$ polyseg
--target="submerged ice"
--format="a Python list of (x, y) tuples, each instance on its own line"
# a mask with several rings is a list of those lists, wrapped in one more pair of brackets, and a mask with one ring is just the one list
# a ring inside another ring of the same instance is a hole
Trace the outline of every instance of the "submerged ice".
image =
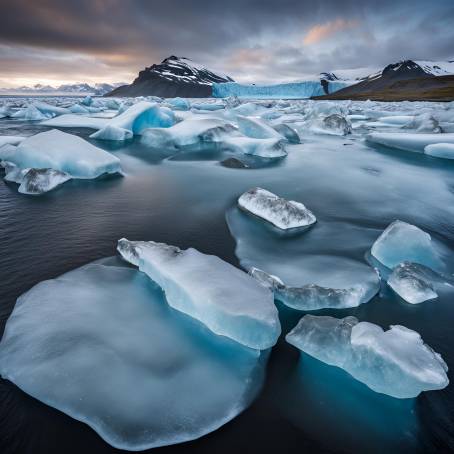
[(192, 440), (215, 430), (233, 418), (249, 405), (261, 387), (266, 354), (243, 346), (224, 337), (214, 335), (200, 323), (169, 308), (160, 289), (147, 277), (139, 272), (116, 263), (103, 261), (90, 264), (48, 281), (41, 282), (19, 298), (7, 324), (0, 346), (0, 374), (35, 398), (91, 426), (102, 438), (115, 447), (130, 450), (140, 450)]
[(339, 319), (327, 316), (316, 316), (306, 315), (286, 337), (287, 341), (302, 351), (328, 364), (342, 368), (355, 378), (365, 384), (374, 391), (398, 398), (414, 398), (424, 391), (443, 389), (448, 385), (447, 366), (440, 355), (425, 344), (418, 333), (403, 326), (395, 325), (385, 332), (380, 326), (367, 322), (360, 322), (354, 317)]
[(118, 251), (124, 259), (135, 265), (163, 288), (170, 306), (200, 321), (216, 334), (228, 337), (248, 347), (261, 350), (268, 349), (275, 344), (280, 334), (280, 324), (277, 311), (273, 301), (272, 293), (247, 274), (215, 256), (203, 254), (192, 248), (183, 251), (174, 246), (160, 243), (121, 239), (118, 243)]

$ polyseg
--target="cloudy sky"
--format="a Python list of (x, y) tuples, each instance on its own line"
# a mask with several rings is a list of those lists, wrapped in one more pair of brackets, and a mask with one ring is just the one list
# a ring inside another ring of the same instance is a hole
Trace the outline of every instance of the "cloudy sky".
[(139, 70), (170, 55), (184, 56), (206, 65), (209, 69), (222, 71), (243, 82), (267, 82), (297, 80), (324, 71), (365, 67), (375, 69), (402, 58), (441, 60), (454, 58), (454, 0), (266, 0), (90, 0), (0, 0), (0, 86), (9, 87), (38, 83), (51, 84), (82, 82), (131, 82)]

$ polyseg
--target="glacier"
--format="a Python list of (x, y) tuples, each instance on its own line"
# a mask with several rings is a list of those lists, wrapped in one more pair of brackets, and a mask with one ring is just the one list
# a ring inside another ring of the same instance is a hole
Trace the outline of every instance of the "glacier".
[(432, 283), (431, 275), (433, 272), (422, 265), (416, 263), (406, 262), (402, 262), (394, 268), (386, 283), (403, 299), (410, 304), (419, 304), (426, 301), (436, 299), (438, 296)]
[[(212, 94), (215, 98), (226, 98), (234, 96), (240, 98), (261, 99), (259, 98), (274, 99), (300, 99), (326, 95), (319, 80), (315, 81), (308, 81), (270, 85), (252, 85), (240, 84), (235, 82), (217, 83), (213, 83)], [(329, 82), (329, 92), (332, 93), (349, 85), (349, 84), (341, 82)]]
[(396, 220), (389, 225), (376, 240), (372, 246), (370, 254), (382, 264), (391, 269), (405, 261), (414, 262), (426, 266), (435, 270), (443, 270), (444, 266), (435, 244), (429, 234), (415, 226), (399, 220)]
[(118, 243), (118, 251), (125, 260), (135, 265), (163, 288), (170, 306), (200, 321), (216, 334), (228, 337), (247, 347), (265, 351), (276, 343), (281, 331), (278, 313), (273, 301), (272, 293), (247, 274), (215, 256), (203, 254), (192, 248), (184, 250), (161, 243), (138, 241), (129, 241), (123, 238)]
[(54, 279), (39, 283), (19, 298), (7, 324), (0, 346), (0, 374), (28, 394), (41, 401), (92, 427), (104, 440), (116, 448), (137, 451), (192, 440), (215, 430), (235, 417), (248, 406), (260, 390), (263, 379), (267, 353), (245, 347), (225, 337), (215, 335), (197, 321), (169, 308), (160, 288), (138, 270), (127, 268), (116, 259), (109, 259), (86, 265)]
[(359, 322), (357, 318), (351, 316), (339, 319), (333, 317), (305, 315), (286, 337), (287, 342), (313, 357), (330, 365), (340, 367), (374, 391), (400, 399), (417, 397), (423, 391), (444, 389), (449, 383), (447, 375), (448, 368), (441, 356), (424, 343), (419, 333), (399, 325), (393, 325), (386, 331), (376, 324), (365, 322)]
[(277, 228), (287, 231), (297, 229), (306, 228), (316, 222), (316, 218), (312, 212), (305, 207), (302, 203), (294, 201), (288, 201), (262, 188), (253, 188), (241, 195), (238, 199), (238, 206), (242, 209), (270, 223)]

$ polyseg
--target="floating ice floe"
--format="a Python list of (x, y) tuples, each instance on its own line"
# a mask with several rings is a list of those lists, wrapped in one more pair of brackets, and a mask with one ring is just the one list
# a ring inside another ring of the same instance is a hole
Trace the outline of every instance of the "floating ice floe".
[(19, 192), (27, 194), (39, 194), (53, 189), (71, 178), (88, 179), (93, 179), (105, 174), (121, 173), (120, 160), (107, 152), (90, 144), (79, 137), (56, 130), (51, 130), (31, 136), (20, 142), (18, 146), (6, 145), (0, 148), (1, 165), (5, 167), (6, 171), (5, 180), (20, 183)]
[(429, 300), (436, 299), (438, 296), (433, 287), (430, 276), (433, 272), (422, 265), (416, 263), (404, 262), (395, 267), (387, 282), (390, 287), (402, 298), (407, 302), (411, 304), (418, 304)]
[(285, 138), (274, 129), (263, 121), (257, 118), (249, 118), (244, 116), (238, 115), (235, 119), (239, 129), (242, 134), (248, 137), (259, 139), (283, 139)]
[(454, 144), (454, 133), (442, 133), (444, 134), (436, 133), (429, 134), (423, 133), (382, 133), (378, 132), (368, 134), (366, 138), (369, 142), (380, 144), (388, 147), (400, 149), (407, 151), (420, 152), (424, 152), (425, 147), (432, 144), (442, 143), (450, 143)]
[(262, 188), (254, 188), (240, 195), (238, 202), (238, 206), (242, 209), (270, 223), (276, 227), (283, 230), (298, 229), (305, 228), (315, 223), (317, 219), (312, 212), (305, 207), (302, 203), (294, 201), (288, 201)]
[(274, 304), (272, 293), (247, 274), (215, 256), (203, 254), (192, 248), (186, 250), (160, 243), (121, 239), (118, 243), (118, 250), (123, 258), (137, 267), (163, 288), (170, 306), (200, 321), (216, 334), (228, 337), (248, 347), (261, 350), (268, 349), (276, 343), (281, 331), (277, 310)]
[(289, 126), (288, 124), (284, 123), (280, 123), (273, 125), (273, 128), (289, 142), (289, 143), (294, 144), (298, 144), (300, 143), (300, 139), (299, 135), (296, 130)]
[(360, 322), (354, 316), (341, 319), (325, 316), (316, 316), (306, 315), (286, 337), (287, 341), (302, 351), (325, 363), (341, 368), (376, 392), (386, 394), (396, 398), (414, 398), (424, 391), (443, 389), (448, 385), (449, 381), (446, 373), (448, 368), (442, 357), (425, 344), (418, 333), (403, 326), (395, 325), (385, 332), (380, 326), (366, 322)]
[(0, 345), (0, 372), (3, 378), (11, 381), (31, 396), (89, 425), (106, 441), (117, 448), (129, 450), (140, 450), (192, 440), (215, 430), (236, 416), (249, 405), (261, 387), (267, 354), (243, 346), (225, 337), (215, 335), (199, 322), (169, 308), (162, 292), (148, 277), (138, 271), (110, 262), (103, 261), (84, 266), (52, 280), (41, 282), (19, 298), (6, 326)]
[(380, 279), (377, 272), (375, 275), (371, 273), (368, 279), (361, 283), (348, 288), (333, 288), (323, 287), (316, 284), (307, 284), (300, 287), (293, 287), (285, 285), (279, 277), (268, 274), (263, 271), (256, 268), (253, 268), (248, 272), (261, 283), (272, 290), (276, 299), (288, 306), (294, 309), (308, 311), (323, 309), (327, 308), (334, 309), (342, 309), (355, 307), (368, 302), (377, 294), (380, 288)]
[(81, 105), (77, 103), (69, 107), (69, 111), (74, 114), (88, 114), (89, 112), (89, 111), (86, 107)]
[(417, 227), (402, 221), (396, 220), (389, 225), (382, 233), (372, 246), (371, 251), (372, 256), (385, 266), (391, 269), (403, 262), (407, 261), (421, 264), (426, 266), (435, 270), (442, 268), (443, 264), (436, 250), (430, 235)]
[(424, 148), (424, 153), (431, 156), (439, 158), (448, 159), (454, 159), (454, 142), (452, 143), (439, 143), (428, 145)]
[(104, 126), (105, 127), (90, 135), (90, 138), (100, 140), (119, 141), (123, 141), (128, 140), (133, 138), (133, 134), (130, 130), (115, 126), (111, 125)]

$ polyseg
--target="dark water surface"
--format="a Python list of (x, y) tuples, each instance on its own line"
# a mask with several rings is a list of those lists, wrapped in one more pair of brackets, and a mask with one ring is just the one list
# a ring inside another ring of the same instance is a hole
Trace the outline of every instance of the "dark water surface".
[[(312, 137), (305, 138), (302, 145), (289, 147), (289, 156), (278, 165), (249, 170), (223, 168), (218, 161), (224, 157), (212, 152), (206, 160), (196, 153), (181, 159), (169, 159), (163, 154), (151, 153), (137, 141), (122, 147), (110, 147), (100, 142), (95, 144), (116, 153), (127, 176), (94, 181), (71, 181), (52, 193), (39, 197), (28, 197), (17, 193), (17, 185), (0, 182), (0, 266), (2, 281), (0, 292), (1, 332), (18, 296), (39, 282), (97, 259), (114, 255), (118, 238), (159, 241), (216, 255), (239, 267), (234, 241), (224, 216), (240, 194), (254, 186), (261, 186), (287, 198), (300, 200), (316, 214), (319, 222), (330, 227), (333, 253), (361, 259), (384, 228), (396, 218), (418, 225), (450, 249), (454, 249), (454, 165), (429, 157), (367, 146), (358, 139)], [(454, 393), (451, 385), (441, 391), (424, 393), (416, 399), (400, 400), (375, 393), (341, 370), (302, 355), (282, 338), (271, 354), (266, 382), (261, 394), (248, 410), (214, 433), (189, 443), (161, 448), (155, 452), (181, 453), (332, 452), (454, 452)], [(107, 444), (89, 427), (28, 396), (7, 380), (0, 381), (0, 453), (104, 453), (119, 452)], [(450, 367), (454, 369), (454, 292), (448, 287), (437, 300), (414, 306), (404, 303), (385, 288), (372, 302), (355, 309), (316, 313), (342, 317), (350, 315), (387, 327), (391, 324), (402, 324), (419, 332), (427, 343), (441, 354)], [(0, 122), (0, 134), (34, 134), (44, 128), (9, 120)], [(292, 328), (303, 314), (284, 307), (278, 302), (284, 334)], [(312, 233), (311, 249), (328, 247)], [(65, 130), (87, 138), (88, 130)]]

